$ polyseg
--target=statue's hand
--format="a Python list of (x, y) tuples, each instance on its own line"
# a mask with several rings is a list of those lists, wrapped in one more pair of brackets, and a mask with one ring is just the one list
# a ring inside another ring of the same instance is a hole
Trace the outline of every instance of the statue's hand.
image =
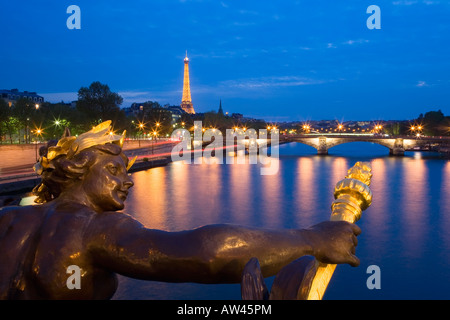
[(355, 249), (357, 245), (357, 236), (361, 233), (361, 229), (357, 225), (343, 221), (327, 221), (315, 225), (308, 229), (310, 231), (310, 239), (313, 250), (313, 254), (320, 262), (334, 264), (339, 264), (346, 263), (355, 267), (361, 263), (355, 255)]

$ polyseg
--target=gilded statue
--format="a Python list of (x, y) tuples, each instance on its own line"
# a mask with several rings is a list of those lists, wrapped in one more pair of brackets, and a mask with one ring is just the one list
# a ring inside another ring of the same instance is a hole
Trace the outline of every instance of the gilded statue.
[[(42, 182), (35, 190), (37, 205), (4, 207), (0, 209), (0, 299), (111, 299), (118, 286), (117, 274), (138, 279), (169, 282), (224, 283), (239, 283), (246, 263), (253, 257), (258, 259), (264, 277), (275, 275), (284, 266), (298, 258), (307, 255), (313, 256), (322, 263), (359, 265), (359, 259), (355, 256), (356, 238), (362, 230), (354, 224), (344, 221), (326, 221), (305, 229), (291, 230), (271, 230), (224, 224), (202, 226), (191, 230), (172, 232), (147, 228), (130, 215), (121, 211), (133, 182), (127, 171), (133, 163), (122, 152), (123, 137), (110, 133), (110, 122), (108, 121), (77, 137), (65, 136), (43, 153), (35, 167), (36, 172), (42, 176)], [(70, 275), (66, 272), (70, 266), (78, 266), (81, 271), (81, 285), (79, 289), (69, 288), (66, 281)]]

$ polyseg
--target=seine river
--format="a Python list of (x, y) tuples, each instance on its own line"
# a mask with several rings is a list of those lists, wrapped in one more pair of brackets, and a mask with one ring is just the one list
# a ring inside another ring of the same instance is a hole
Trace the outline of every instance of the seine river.
[[(450, 299), (450, 161), (436, 153), (416, 152), (407, 152), (403, 158), (390, 156), (387, 148), (371, 143), (355, 142), (337, 146), (329, 150), (329, 156), (317, 156), (315, 149), (298, 143), (293, 143), (280, 146), (279, 172), (275, 175), (260, 175), (261, 164), (228, 165), (224, 164), (185, 164), (177, 161), (167, 166), (134, 173), (132, 175), (135, 185), (130, 191), (124, 211), (131, 214), (149, 228), (175, 231), (193, 228), (207, 224), (226, 223), (277, 229), (303, 228), (329, 219), (335, 183), (346, 175), (346, 171), (358, 161), (370, 161), (373, 175), (371, 187), (374, 196), (372, 206), (364, 212), (358, 224), (362, 229), (356, 253), (361, 261), (360, 266), (355, 268), (345, 265), (338, 266), (323, 299)], [(204, 285), (189, 283), (178, 284), (143, 281), (120, 277), (119, 289), (113, 299), (240, 299), (240, 285)], [(380, 268), (381, 289), (368, 289), (366, 282), (369, 276), (366, 269), (373, 264)], [(274, 277), (266, 279), (269, 287)]]

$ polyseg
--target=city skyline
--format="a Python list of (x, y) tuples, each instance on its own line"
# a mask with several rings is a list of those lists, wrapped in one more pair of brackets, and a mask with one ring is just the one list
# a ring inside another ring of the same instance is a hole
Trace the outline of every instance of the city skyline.
[[(0, 54), (2, 69), (1, 88), (35, 91), (51, 102), (76, 100), (78, 89), (96, 80), (106, 84), (124, 98), (123, 108), (134, 102), (156, 101), (162, 104), (180, 105), (183, 86), (183, 60), (187, 49), (189, 54), (192, 101), (197, 112), (217, 111), (221, 100), (224, 111), (242, 113), (246, 116), (274, 121), (337, 120), (379, 120), (412, 119), (430, 110), (442, 110), (447, 116), (450, 112), (449, 99), (449, 27), (450, 1), (380, 1), (376, 3), (349, 1), (344, 4), (318, 2), (313, 4), (296, 1), (281, 4), (268, 1), (252, 1), (238, 4), (232, 1), (185, 1), (155, 1), (126, 3), (98, 1), (94, 4), (86, 1), (76, 1), (81, 10), (81, 30), (68, 30), (66, 21), (71, 15), (65, 12), (70, 3), (51, 4), (22, 1), (21, 11), (13, 9), (19, 4), (4, 3), (0, 19), (0, 28), (8, 31), (2, 40), (9, 45)], [(367, 28), (367, 6), (377, 4), (381, 10), (381, 29), (373, 30)]]

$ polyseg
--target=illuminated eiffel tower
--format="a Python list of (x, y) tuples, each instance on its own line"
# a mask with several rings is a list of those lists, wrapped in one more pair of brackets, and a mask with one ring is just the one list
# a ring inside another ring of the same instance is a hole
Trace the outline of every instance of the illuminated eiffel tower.
[(187, 56), (187, 50), (186, 52), (186, 56), (184, 59), (184, 75), (183, 90), (181, 108), (186, 112), (190, 114), (195, 114), (195, 113), (191, 98), (190, 86), (189, 77), (189, 60)]

